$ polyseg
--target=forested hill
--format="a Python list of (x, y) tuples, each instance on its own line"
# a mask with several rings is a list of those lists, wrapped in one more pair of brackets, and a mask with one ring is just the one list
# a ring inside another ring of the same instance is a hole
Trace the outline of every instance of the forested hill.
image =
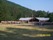
[[(5, 20), (16, 20), (20, 18), (21, 17), (31, 17), (33, 13), (33, 16), (40, 17), (50, 17), (52, 22), (53, 18), (52, 20), (53, 16), (52, 18), (53, 14), (53, 13), (48, 14), (50, 13), (49, 12), (41, 11), (35, 11), (28, 8), (22, 6), (18, 4), (16, 4), (12, 2), (5, 0), (0, 0), (0, 21)], [(52, 15), (52, 16), (51, 17), (51, 15)]]

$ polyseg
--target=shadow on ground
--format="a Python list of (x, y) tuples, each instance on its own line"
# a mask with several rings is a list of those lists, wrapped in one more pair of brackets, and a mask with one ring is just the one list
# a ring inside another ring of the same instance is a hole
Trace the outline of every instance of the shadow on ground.
[[(6, 33), (5, 31), (0, 31), (0, 40), (53, 40), (53, 32), (46, 32), (34, 30), (29, 30), (25, 29), (13, 28), (7, 28), (7, 29)], [(24, 36), (21, 34), (51, 34), (51, 36), (49, 37), (32, 37)]]

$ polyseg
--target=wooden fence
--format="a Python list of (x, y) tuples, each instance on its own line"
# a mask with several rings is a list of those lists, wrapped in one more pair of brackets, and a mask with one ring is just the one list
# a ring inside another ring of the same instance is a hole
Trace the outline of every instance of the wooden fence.
[(21, 22), (17, 21), (1, 21), (2, 24), (19, 24)]
[(36, 24), (41, 25), (41, 24), (44, 25), (53, 25), (53, 22), (34, 22), (35, 26)]
[[(31, 24), (37, 25), (35, 24), (42, 25), (40, 24), (45, 25), (53, 25), (53, 22), (28, 22)], [(1, 21), (2, 24), (19, 24), (23, 22), (20, 21)]]

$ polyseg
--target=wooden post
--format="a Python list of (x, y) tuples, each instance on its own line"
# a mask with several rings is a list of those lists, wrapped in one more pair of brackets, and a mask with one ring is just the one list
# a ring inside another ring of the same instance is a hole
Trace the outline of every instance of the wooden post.
[(28, 22), (29, 24), (29, 19)]

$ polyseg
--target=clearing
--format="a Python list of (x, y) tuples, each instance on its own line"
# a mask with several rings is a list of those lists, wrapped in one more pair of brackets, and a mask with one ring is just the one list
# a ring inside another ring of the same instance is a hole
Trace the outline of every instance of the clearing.
[(49, 25), (48, 27), (48, 25), (44, 26), (36, 26), (23, 24), (1, 24), (0, 22), (0, 40), (52, 40), (53, 38), (53, 25)]

